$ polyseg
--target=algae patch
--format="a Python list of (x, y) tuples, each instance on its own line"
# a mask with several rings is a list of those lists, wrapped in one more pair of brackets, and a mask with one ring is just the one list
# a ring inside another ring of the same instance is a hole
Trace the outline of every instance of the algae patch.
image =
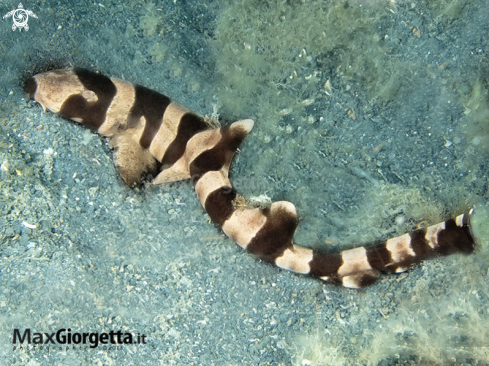
[[(360, 244), (370, 243), (381, 238), (386, 238), (412, 231), (416, 227), (425, 227), (438, 222), (442, 220), (443, 206), (415, 187), (404, 187), (400, 185), (384, 183), (373, 185), (368, 188), (363, 195), (365, 198), (355, 210), (344, 213), (337, 213), (335, 217), (330, 218), (334, 224), (343, 229), (337, 238), (330, 238), (326, 241)], [(362, 221), (362, 225), (357, 224)]]
[(489, 360), (487, 349), (487, 340), (489, 333), (487, 326), (489, 314), (484, 304), (488, 296), (487, 288), (480, 288), (473, 279), (480, 276), (480, 261), (474, 265), (473, 259), (464, 256), (459, 262), (462, 269), (459, 277), (454, 276), (451, 289), (438, 295), (437, 290), (428, 280), (420, 279), (413, 290), (411, 298), (400, 303), (395, 314), (391, 315), (378, 330), (372, 333), (371, 349), (376, 351), (370, 354), (366, 351), (361, 354), (362, 358), (369, 359), (371, 364), (375, 364), (389, 355), (391, 359), (404, 358), (412, 359), (418, 364), (437, 364), (442, 360), (453, 360), (453, 364), (462, 364), (464, 359), (477, 360), (484, 363)]
[(466, 96), (462, 96), (462, 101), (464, 108), (464, 113), (467, 117), (470, 123), (467, 124), (466, 132), (472, 143), (479, 148), (489, 151), (489, 104), (488, 81), (489, 80), (480, 78), (473, 84), (471, 93)]
[(388, 55), (387, 45), (379, 31), (379, 19), (390, 16), (387, 5), (375, 2), (362, 4), (342, 1), (309, 1), (293, 2), (248, 0), (237, 2), (230, 2), (218, 17), (215, 33), (216, 63), (218, 97), (226, 114), (237, 118), (244, 114), (265, 116), (272, 126), (284, 115), (298, 116), (308, 106), (315, 107), (318, 100), (327, 97), (331, 90), (330, 78), (340, 77), (343, 84), (350, 82), (358, 83), (371, 92), (371, 98), (390, 99), (395, 96), (399, 83), (393, 85), (392, 80), (398, 79), (403, 71), (397, 58)]
[(467, 0), (440, 0), (436, 1), (432, 1), (428, 2), (428, 4), (436, 16), (436, 20), (451, 21), (457, 18), (461, 15), (463, 8), (470, 2)]

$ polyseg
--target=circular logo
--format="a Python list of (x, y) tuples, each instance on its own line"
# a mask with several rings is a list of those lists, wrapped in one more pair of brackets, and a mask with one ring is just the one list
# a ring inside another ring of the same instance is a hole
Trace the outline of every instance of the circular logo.
[(19, 3), (18, 8), (11, 11), (4, 15), (3, 19), (7, 18), (12, 17), (13, 22), (12, 29), (14, 31), (17, 29), (21, 30), (23, 27), (27, 31), (29, 30), (28, 21), (30, 15), (34, 18), (37, 18), (37, 15), (32, 12), (32, 11), (24, 9), (22, 3)]
[(14, 23), (13, 27), (24, 28), (28, 29), (28, 24), (27, 26), (28, 19), (28, 15), (27, 11), (21, 8), (15, 10), (12, 19), (13, 17), (13, 23)]

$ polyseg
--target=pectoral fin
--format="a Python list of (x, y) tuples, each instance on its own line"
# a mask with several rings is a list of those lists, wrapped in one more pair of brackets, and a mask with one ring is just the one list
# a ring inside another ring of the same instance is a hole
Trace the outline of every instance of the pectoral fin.
[(139, 136), (135, 130), (136, 129), (127, 129), (110, 139), (110, 144), (114, 149), (114, 161), (123, 179), (129, 186), (133, 186), (139, 184), (143, 176), (150, 175), (156, 175), (158, 166), (157, 161), (147, 149), (143, 149), (138, 142)]

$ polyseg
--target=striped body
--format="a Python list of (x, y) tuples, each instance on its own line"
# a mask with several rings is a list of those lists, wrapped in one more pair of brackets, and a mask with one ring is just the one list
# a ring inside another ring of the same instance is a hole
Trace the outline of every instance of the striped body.
[(236, 193), (228, 177), (229, 167), (234, 154), (253, 127), (253, 120), (242, 120), (221, 128), (211, 128), (203, 119), (167, 97), (149, 89), (80, 69), (68, 70), (58, 70), (36, 75), (27, 82), (28, 93), (45, 108), (88, 126), (102, 135), (109, 137), (115, 152), (115, 162), (125, 182), (131, 186), (137, 184), (146, 176), (154, 176), (153, 184), (158, 184), (192, 178), (200, 202), (213, 221), (236, 243), (262, 259), (285, 269), (318, 277), (323, 280), (355, 288), (370, 284), (378, 278), (381, 272), (403, 272), (413, 264), (433, 255), (457, 252), (471, 253), (474, 248), (474, 241), (470, 231), (469, 222), (470, 213), (460, 215), (453, 219), (367, 247), (359, 247), (332, 254), (324, 254), (293, 244), (293, 236), (297, 226), (297, 214), (293, 204), (285, 201), (275, 202), (267, 208), (255, 208), (243, 203), (244, 199)]

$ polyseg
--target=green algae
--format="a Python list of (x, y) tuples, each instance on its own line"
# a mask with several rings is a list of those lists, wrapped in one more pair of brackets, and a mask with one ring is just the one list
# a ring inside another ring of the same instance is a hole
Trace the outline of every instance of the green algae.
[(489, 152), (489, 94), (488, 89), (489, 78), (485, 77), (486, 78), (478, 78), (472, 86), (471, 92), (463, 95), (461, 97), (464, 108), (464, 113), (467, 117), (469, 122), (466, 128), (466, 133), (473, 145), (477, 146)]
[(216, 61), (218, 96), (222, 104), (223, 113), (237, 117), (247, 114), (265, 116), (271, 125), (284, 114), (300, 115), (305, 107), (329, 94), (323, 84), (333, 77), (339, 77), (345, 82), (361, 83), (371, 94), (371, 99), (391, 100), (397, 93), (404, 68), (397, 58), (389, 55), (389, 47), (378, 30), (380, 19), (392, 15), (384, 4), (372, 2), (363, 4), (344, 1), (300, 1), (296, 2), (247, 0), (238, 2), (229, 2), (226, 9), (218, 16), (215, 34)]
[(438, 21), (442, 20), (443, 21), (448, 22), (452, 21), (457, 18), (462, 14), (463, 8), (470, 2), (467, 0), (438, 0), (436, 1), (432, 1), (428, 2), (428, 6), (431, 8), (435, 15), (435, 19)]
[[(336, 243), (348, 243), (352, 246), (369, 243), (403, 234), (412, 230), (416, 227), (423, 227), (443, 221), (443, 204), (425, 192), (421, 192), (418, 188), (382, 182), (377, 185), (367, 185), (363, 194), (363, 198), (356, 208), (345, 213), (340, 211), (330, 218), (331, 222), (340, 229), (336, 235), (329, 237), (326, 241), (330, 245)], [(324, 250), (327, 248), (323, 243)], [(357, 224), (362, 221), (362, 225)]]

